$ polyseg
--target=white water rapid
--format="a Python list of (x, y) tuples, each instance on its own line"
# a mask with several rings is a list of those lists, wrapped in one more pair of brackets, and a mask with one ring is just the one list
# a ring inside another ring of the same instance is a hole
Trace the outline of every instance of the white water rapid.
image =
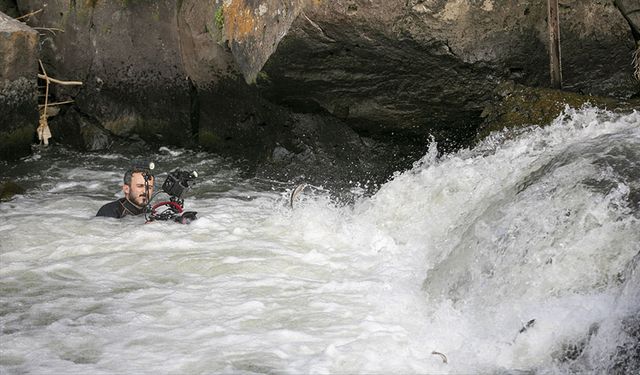
[[(597, 108), (569, 109), (549, 126), (497, 134), (475, 148), (438, 158), (435, 144), (412, 170), (397, 174), (374, 195), (358, 197), (354, 203), (338, 204), (323, 190), (307, 188), (291, 210), (287, 202), (292, 186), (269, 181), (243, 178), (222, 159), (185, 150), (153, 155), (157, 170), (198, 170), (200, 178), (185, 200), (186, 209), (197, 211), (199, 219), (187, 226), (160, 221), (144, 225), (141, 216), (121, 220), (93, 217), (101, 205), (117, 198), (122, 176), (131, 159), (122, 155), (79, 154), (63, 150), (46, 152), (3, 167), (2, 177), (12, 177), (28, 191), (0, 205), (0, 374), (339, 374), (584, 373), (627, 373), (637, 360), (638, 338), (635, 329), (640, 313), (640, 112), (620, 116)], [(160, 184), (167, 174), (156, 175)]]

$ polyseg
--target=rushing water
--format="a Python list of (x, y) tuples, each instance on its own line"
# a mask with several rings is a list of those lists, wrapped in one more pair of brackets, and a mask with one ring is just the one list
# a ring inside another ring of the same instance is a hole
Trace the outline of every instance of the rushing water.
[(325, 189), (307, 188), (291, 209), (287, 200), (293, 186), (273, 181), (246, 179), (224, 159), (188, 151), (162, 152), (152, 156), (159, 170), (183, 169), (199, 171), (201, 178), (186, 200), (186, 209), (198, 211), (199, 219), (188, 226), (159, 221), (144, 225), (141, 216), (120, 220), (92, 217), (101, 205), (120, 196), (118, 187), (130, 157), (121, 155), (78, 154), (62, 150), (44, 152), (14, 164), (3, 164), (2, 176), (15, 178), (28, 192), (0, 205), (0, 373), (89, 374), (334, 373), (552, 373), (632, 371), (639, 350), (636, 326), (640, 319), (640, 114), (617, 115), (589, 107), (568, 111), (547, 127), (496, 135), (474, 149), (439, 157), (434, 144), (412, 170), (397, 174), (373, 196), (358, 196), (363, 189), (353, 188), (356, 203), (340, 204)]

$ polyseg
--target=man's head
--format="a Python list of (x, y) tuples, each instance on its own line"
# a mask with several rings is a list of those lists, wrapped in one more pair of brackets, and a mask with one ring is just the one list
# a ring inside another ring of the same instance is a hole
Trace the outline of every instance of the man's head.
[[(125, 197), (131, 202), (140, 207), (145, 206), (149, 201), (150, 197), (153, 193), (154, 183), (154, 176), (147, 170), (134, 168), (127, 171), (124, 176), (124, 181), (123, 190)], [(148, 191), (146, 191), (145, 175), (148, 176)]]

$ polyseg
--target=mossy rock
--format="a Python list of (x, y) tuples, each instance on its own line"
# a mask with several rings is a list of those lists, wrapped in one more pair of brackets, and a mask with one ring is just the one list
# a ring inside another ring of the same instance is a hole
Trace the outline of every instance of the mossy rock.
[(34, 139), (35, 133), (35, 127), (26, 126), (6, 132), (0, 132), (0, 160), (15, 160), (28, 155), (31, 153), (31, 145)]
[(19, 194), (23, 194), (26, 190), (20, 186), (13, 181), (9, 180), (2, 183), (0, 183), (0, 200), (4, 201), (11, 199), (14, 195)]
[(224, 24), (224, 13), (223, 9), (224, 9), (221, 5), (216, 11), (214, 17), (216, 27), (220, 32), (223, 30)]
[(183, 147), (187, 147), (192, 145), (191, 136), (188, 132), (188, 129), (184, 129), (164, 120), (151, 118), (152, 119), (143, 119), (137, 123), (132, 132), (132, 133), (137, 135), (146, 142), (153, 144), (164, 145), (169, 145)]
[(209, 130), (203, 130), (201, 129), (199, 133), (198, 140), (198, 144), (206, 150), (214, 152), (218, 150), (221, 144), (221, 140), (219, 136), (215, 133)]
[(500, 131), (506, 129), (520, 128), (532, 125), (546, 126), (550, 124), (567, 107), (578, 108), (589, 104), (600, 108), (618, 111), (629, 111), (640, 108), (640, 99), (623, 100), (609, 97), (586, 95), (573, 92), (544, 88), (537, 88), (518, 85), (511, 82), (506, 82), (496, 88), (495, 101), (486, 107), (481, 115), (484, 121), (478, 132), (478, 139), (482, 139), (494, 131)]

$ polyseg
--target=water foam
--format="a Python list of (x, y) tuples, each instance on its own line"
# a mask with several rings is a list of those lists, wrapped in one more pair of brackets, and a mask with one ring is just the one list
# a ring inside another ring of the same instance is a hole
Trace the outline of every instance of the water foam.
[[(73, 162), (68, 154), (57, 160), (35, 158), (25, 161), (33, 171), (47, 170), (45, 178), (36, 172), (24, 178), (28, 193), (0, 206), (0, 261), (1, 372), (74, 373), (469, 373), (510, 371), (565, 372), (576, 371), (606, 371), (616, 364), (617, 347), (638, 345), (625, 330), (623, 321), (639, 311), (638, 259), (640, 236), (637, 197), (640, 172), (640, 114), (619, 115), (593, 108), (568, 110), (548, 127), (532, 127), (518, 133), (501, 132), (473, 149), (439, 157), (434, 143), (412, 170), (397, 174), (372, 197), (359, 197), (354, 205), (339, 204), (322, 190), (307, 191), (292, 211), (278, 182), (273, 190), (263, 188), (270, 182), (245, 180), (225, 167), (225, 161), (185, 150), (156, 156), (158, 167), (196, 169), (204, 178), (187, 200), (188, 209), (198, 211), (200, 219), (187, 226), (164, 223), (141, 225), (140, 218), (117, 220), (91, 218), (102, 203), (114, 197), (126, 159), (86, 158)], [(433, 351), (445, 354), (449, 363)]]

